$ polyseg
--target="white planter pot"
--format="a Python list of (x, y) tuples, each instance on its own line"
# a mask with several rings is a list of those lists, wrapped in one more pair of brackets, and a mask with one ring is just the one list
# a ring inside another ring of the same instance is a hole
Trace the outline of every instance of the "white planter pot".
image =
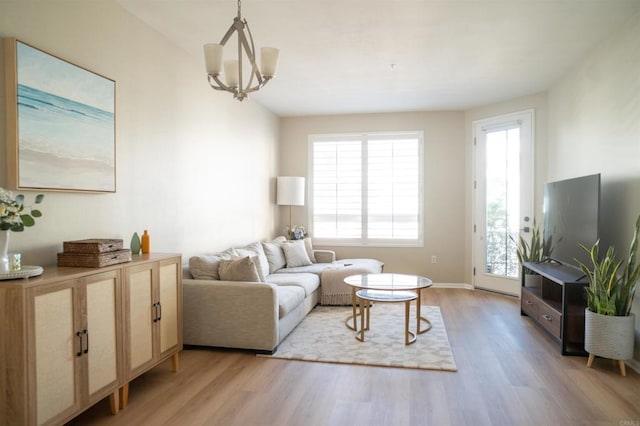
[(542, 280), (542, 276), (538, 274), (525, 274), (524, 277), (524, 281), (525, 287), (531, 287), (540, 288), (541, 286)]
[(598, 314), (585, 309), (585, 350), (591, 354), (602, 357), (617, 360), (626, 360), (633, 357), (634, 347), (634, 334), (635, 316), (633, 313), (628, 316), (611, 316)]

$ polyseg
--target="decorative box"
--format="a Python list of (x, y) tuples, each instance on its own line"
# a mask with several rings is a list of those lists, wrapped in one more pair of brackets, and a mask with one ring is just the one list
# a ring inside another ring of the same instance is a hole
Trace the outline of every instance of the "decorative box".
[(63, 242), (63, 253), (100, 253), (116, 251), (123, 249), (123, 239), (85, 239), (83, 240), (69, 241)]
[(131, 250), (127, 249), (121, 249), (123, 250), (118, 250), (100, 253), (58, 253), (58, 266), (85, 267), (102, 267), (131, 261)]

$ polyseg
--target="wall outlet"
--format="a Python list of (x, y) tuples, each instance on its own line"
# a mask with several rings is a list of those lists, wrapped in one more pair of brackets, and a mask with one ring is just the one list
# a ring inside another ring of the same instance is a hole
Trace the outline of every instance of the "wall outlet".
[(436, 264), (437, 262), (437, 258), (434, 254), (432, 257), (431, 255), (431, 262), (432, 264)]

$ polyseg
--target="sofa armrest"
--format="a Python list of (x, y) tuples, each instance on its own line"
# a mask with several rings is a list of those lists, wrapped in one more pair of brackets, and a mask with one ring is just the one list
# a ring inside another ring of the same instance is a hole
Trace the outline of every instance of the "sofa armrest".
[(279, 313), (276, 286), (268, 283), (239, 282), (207, 280), (183, 279), (184, 344), (193, 345), (238, 348), (271, 351), (276, 347), (279, 341), (278, 329)]
[(330, 250), (315, 250), (314, 248), (313, 253), (314, 251), (314, 256), (316, 260), (316, 263), (331, 263), (335, 261), (336, 260), (336, 256), (334, 251)]

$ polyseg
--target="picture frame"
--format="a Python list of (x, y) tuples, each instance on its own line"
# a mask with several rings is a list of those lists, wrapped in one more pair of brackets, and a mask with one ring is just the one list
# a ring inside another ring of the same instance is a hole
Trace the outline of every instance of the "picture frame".
[(39, 190), (110, 193), (116, 193), (115, 81), (46, 52), (14, 38), (4, 38), (6, 118), (6, 152), (7, 186), (16, 190)]

